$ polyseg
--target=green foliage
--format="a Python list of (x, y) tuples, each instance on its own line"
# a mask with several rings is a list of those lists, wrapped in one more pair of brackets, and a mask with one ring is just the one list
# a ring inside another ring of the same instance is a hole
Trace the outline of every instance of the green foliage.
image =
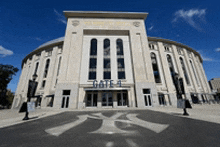
[(12, 80), (12, 76), (16, 74), (18, 72), (18, 68), (15, 67), (11, 65), (6, 65), (0, 64), (0, 104), (4, 105), (8, 104), (8, 102), (6, 98), (7, 86), (10, 82)]

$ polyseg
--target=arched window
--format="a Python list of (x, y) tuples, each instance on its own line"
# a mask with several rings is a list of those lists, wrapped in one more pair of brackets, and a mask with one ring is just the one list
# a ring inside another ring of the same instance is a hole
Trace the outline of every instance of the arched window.
[(90, 54), (89, 69), (89, 79), (92, 80), (96, 79), (96, 73), (97, 59), (97, 39), (93, 39), (91, 40), (90, 49)]
[(39, 63), (40, 62), (37, 62), (35, 68), (35, 72), (34, 73), (36, 74), (38, 69)]
[(103, 71), (104, 79), (111, 79), (111, 67), (110, 52), (110, 41), (109, 39), (105, 39), (104, 41), (103, 52), (104, 59), (103, 61), (104, 73)]
[(187, 72), (185, 66), (183, 59), (180, 57), (180, 59), (179, 57), (182, 68), (185, 78), (187, 84), (189, 85), (190, 84)]
[(153, 70), (155, 81), (157, 83), (161, 83), (161, 81), (158, 67), (157, 62), (156, 56), (155, 53), (151, 53), (151, 58)]
[(105, 39), (104, 42), (104, 48), (103, 46), (104, 52), (104, 56), (110, 56), (110, 40), (109, 39)]
[(46, 78), (48, 73), (50, 61), (50, 59), (47, 59), (46, 62), (44, 73), (44, 78)]
[(167, 55), (167, 59), (170, 71), (171, 76), (174, 83), (174, 81), (175, 72), (174, 68), (171, 56), (169, 55)]
[(116, 40), (117, 52), (117, 58), (118, 72), (118, 79), (125, 79), (125, 71), (124, 58), (123, 47), (123, 43), (122, 39), (118, 39)]
[(123, 41), (121, 39), (117, 39), (116, 43), (117, 45), (117, 55), (124, 55), (123, 52)]
[(97, 39), (92, 39), (91, 42), (90, 51), (90, 55), (97, 55)]
[(193, 65), (192, 61), (190, 59), (190, 64), (191, 64), (194, 75), (198, 86), (200, 86), (196, 72)]

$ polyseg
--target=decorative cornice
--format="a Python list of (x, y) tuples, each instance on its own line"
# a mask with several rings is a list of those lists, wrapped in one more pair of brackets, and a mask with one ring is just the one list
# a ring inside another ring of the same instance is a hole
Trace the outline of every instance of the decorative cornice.
[(146, 19), (146, 18), (148, 14), (149, 13), (141, 12), (112, 12), (96, 11), (64, 11), (64, 15), (68, 18), (72, 17), (75, 18), (114, 18), (131, 19)]

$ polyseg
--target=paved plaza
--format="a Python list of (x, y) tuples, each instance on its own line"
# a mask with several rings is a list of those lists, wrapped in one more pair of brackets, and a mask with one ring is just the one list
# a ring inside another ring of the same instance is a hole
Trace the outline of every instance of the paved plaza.
[(193, 105), (193, 109), (188, 109), (189, 116), (182, 116), (183, 111), (180, 109), (172, 107), (153, 107), (146, 109), (117, 109), (93, 110), (63, 111), (51, 109), (36, 109), (36, 111), (29, 114), (30, 120), (26, 121), (22, 121), (24, 113), (19, 114), (14, 110), (6, 110), (0, 111), (1, 116), (0, 127), (0, 137), (1, 147), (8, 146), (20, 146), (24, 147), (35, 146), (85, 146), (103, 146), (107, 147), (122, 146), (138, 147), (145, 146), (207, 146), (218, 146), (220, 143), (219, 135), (220, 129), (220, 104), (206, 104), (202, 105)]

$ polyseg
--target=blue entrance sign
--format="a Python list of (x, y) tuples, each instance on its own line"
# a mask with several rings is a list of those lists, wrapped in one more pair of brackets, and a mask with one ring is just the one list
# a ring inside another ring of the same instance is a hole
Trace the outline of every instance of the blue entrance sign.
[[(114, 86), (114, 80), (100, 80), (99, 82), (96, 80), (94, 80), (93, 83), (93, 88), (113, 88)], [(118, 84), (118, 87), (121, 87), (121, 80), (117, 80), (119, 81), (115, 84)]]

